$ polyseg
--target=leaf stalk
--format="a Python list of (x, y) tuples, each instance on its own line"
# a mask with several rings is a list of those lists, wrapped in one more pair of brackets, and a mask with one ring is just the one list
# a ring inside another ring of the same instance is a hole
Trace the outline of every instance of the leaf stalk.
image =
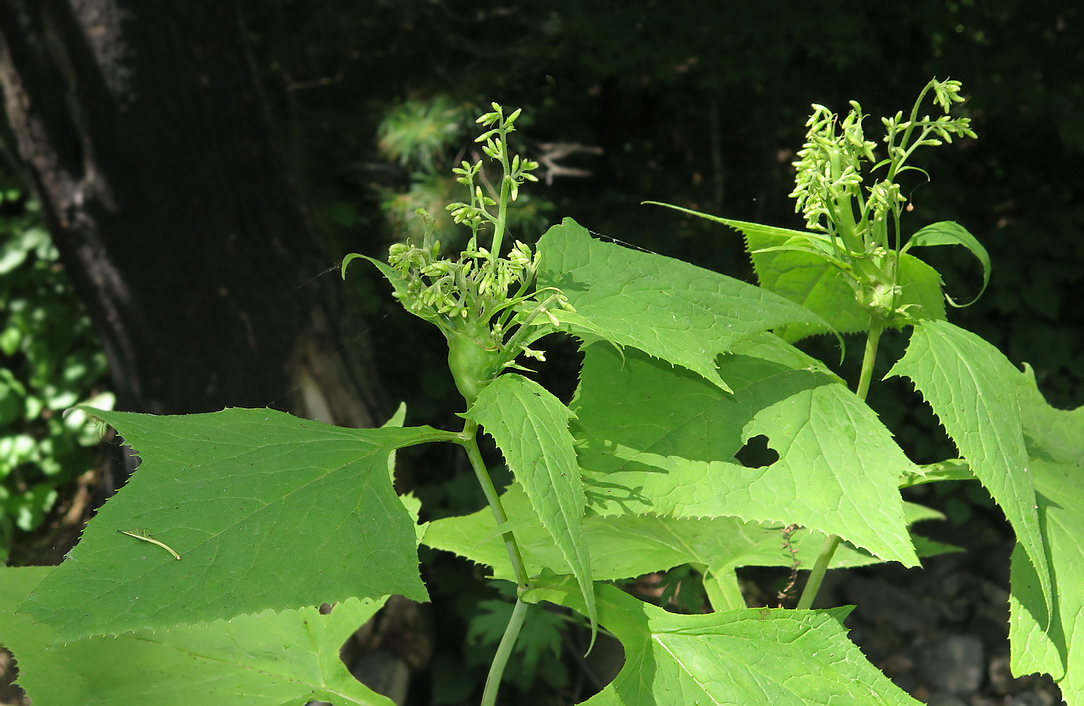
[(504, 670), (525, 619), (527, 610), (531, 605), (517, 598), (513, 612), (490, 667), (482, 697), (481, 706), (494, 706)]
[[(837, 535), (829, 535), (823, 543), (798, 603), (797, 609), (802, 610), (811, 608), (836, 550), (842, 539)], [(868, 393), (881, 335), (884, 329), (884, 323), (876, 317), (872, 317), (866, 340), (861, 370), (856, 395), (864, 401)]]
[[(471, 420), (467, 420), (462, 431), (458, 436), (458, 443), (463, 446), (488, 503), (494, 515), (498, 528), (508, 522), (508, 517), (481, 455), (477, 442), (478, 424)], [(530, 583), (522, 555), (512, 531), (502, 534), (508, 552), (518, 587), (522, 591), (530, 589)]]

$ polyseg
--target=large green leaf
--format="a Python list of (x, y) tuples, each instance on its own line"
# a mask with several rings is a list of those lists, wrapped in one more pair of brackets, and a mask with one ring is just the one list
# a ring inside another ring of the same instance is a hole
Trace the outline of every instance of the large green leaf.
[(1059, 684), (1064, 699), (1069, 706), (1084, 705), (1084, 555), (1084, 546), (1081, 541), (1084, 523), (1080, 508), (1084, 506), (1084, 467), (1041, 461), (1032, 459), (1030, 465), (1035, 483), (1040, 523), (1051, 559), (1045, 566), (1055, 580), (1055, 600), (1052, 608), (1048, 608), (1041, 581), (1031, 558), (1020, 542), (1014, 550), (1011, 569), (1010, 620), (1011, 670), (1017, 676), (1041, 671), (1050, 674)]
[[(803, 528), (787, 533), (789, 549), (782, 549), (783, 527), (766, 523), (747, 522), (733, 517), (703, 518), (678, 518), (650, 515), (586, 516), (583, 522), (583, 535), (590, 550), (593, 579), (599, 581), (629, 578), (689, 563), (698, 564), (717, 574), (742, 566), (791, 566), (796, 559), (802, 568), (811, 568), (827, 535)], [(493, 569), (493, 577), (514, 580), (493, 514), (487, 507), (469, 515), (442, 519), (426, 523), (422, 542), (430, 547), (447, 550)], [(573, 573), (561, 552), (537, 518), (518, 482), (500, 497), (509, 517), (529, 572), (535, 576), (545, 569), (564, 576)], [(833, 568), (861, 566), (879, 562), (878, 558), (842, 543), (833, 558)], [(915, 504), (905, 505), (907, 524), (942, 517), (939, 513)], [(920, 556), (929, 556), (957, 549), (915, 536)]]
[(773, 328), (799, 323), (828, 330), (828, 325), (814, 313), (768, 291), (680, 261), (595, 240), (578, 224), (567, 217), (561, 225), (552, 227), (537, 244), (541, 259), (538, 277), (539, 287), (559, 287), (576, 309), (576, 314), (556, 313), (568, 331), (592, 340), (601, 337), (616, 345), (632, 347), (695, 372), (729, 391), (728, 385), (716, 370), (715, 358), (741, 339)]
[[(909, 239), (904, 248), (904, 252), (913, 247), (921, 247), (951, 245), (958, 245), (963, 247), (973, 254), (979, 261), (983, 270), (983, 284), (980, 290), (968, 305), (979, 299), (989, 283), (991, 265), (990, 258), (984, 246), (968, 231), (964, 227), (953, 221), (943, 221), (928, 225), (916, 233)], [(946, 294), (946, 299), (954, 306), (960, 307), (965, 305), (959, 305)]]
[[(666, 204), (656, 204), (723, 224), (742, 233), (761, 286), (817, 313), (838, 333), (859, 333), (869, 329), (870, 313), (857, 304), (849, 276), (831, 262), (842, 265), (836, 248), (827, 234), (793, 230), (714, 216)], [(908, 315), (918, 319), (945, 319), (945, 309), (940, 276), (933, 268), (917, 258), (904, 254), (900, 257), (898, 278), (902, 291), (899, 305), (909, 306)], [(815, 333), (823, 332), (822, 328), (799, 323), (778, 331), (789, 341), (795, 341)]]
[[(638, 600), (608, 585), (599, 586), (599, 613), (601, 623), (615, 635), (625, 650), (625, 664), (613, 682), (584, 704), (592, 706), (662, 706), (704, 704), (740, 704), (744, 706), (807, 706), (814, 703), (836, 706), (877, 704), (907, 706), (919, 704), (869, 663), (855, 645), (848, 640), (841, 623), (850, 609), (844, 608), (827, 611), (800, 611), (777, 609), (741, 609), (704, 615), (676, 615)], [(570, 581), (556, 582), (528, 593), (524, 600), (546, 600), (582, 610), (578, 592)]]
[(568, 423), (572, 413), (560, 400), (536, 383), (520, 375), (506, 374), (499, 377), (482, 390), (466, 416), (479, 424), (492, 436), (503, 453), (509, 467), (521, 484), (535, 513), (578, 580), (586, 602), (588, 615), (593, 625), (597, 622), (590, 554), (583, 533), (585, 498)]
[[(398, 447), (446, 437), (448, 433), (426, 428), (347, 429), (268, 410), (231, 409), (216, 413), (169, 417), (96, 411), (97, 415), (113, 425), (143, 461), (128, 484), (100, 510), (67, 560), (41, 583), (21, 609), (52, 626), (60, 639), (203, 622), (271, 609), (279, 610), (358, 597), (376, 598), (397, 593), (423, 602), (428, 597), (419, 575), (414, 522), (392, 488), (387, 468), (389, 454)], [(178, 562), (165, 550), (117, 532), (143, 527), (182, 556)]]
[(1023, 436), (1017, 390), (1020, 373), (1000, 351), (976, 335), (943, 321), (924, 321), (916, 324), (905, 354), (885, 377), (905, 376), (911, 379), (927, 401), (975, 475), (998, 503), (1011, 523), (1019, 541), (1034, 565), (1047, 605), (1052, 603), (1053, 590), (1038, 518), (1037, 504)]
[[(870, 314), (857, 303), (854, 290), (844, 272), (826, 263), (824, 256), (811, 251), (780, 248), (797, 237), (823, 240), (827, 245), (829, 236), (818, 233), (795, 231), (728, 219), (718, 219), (723, 223), (742, 232), (761, 286), (817, 312), (840, 333), (860, 333), (869, 329)], [(945, 309), (940, 277), (936, 270), (917, 258), (905, 254), (900, 259), (898, 276), (902, 290), (899, 305), (910, 306), (909, 315), (919, 319), (945, 319)], [(818, 331), (811, 327), (798, 325), (787, 328), (785, 336), (789, 341), (798, 340)]]
[[(586, 347), (580, 386), (572, 406), (577, 418), (573, 423), (590, 506), (601, 514), (650, 513), (679, 517), (734, 516), (745, 520), (800, 525), (839, 536), (885, 560), (912, 565), (919, 563), (907, 532), (897, 482), (903, 471), (917, 472), (872, 411), (818, 363), (768, 333), (733, 347), (733, 353), (722, 358), (720, 371), (735, 389), (730, 396), (695, 376), (633, 351), (622, 357), (602, 343)], [(766, 467), (748, 468), (734, 459), (745, 443), (762, 434), (780, 458)]]
[(154, 631), (146, 629), (117, 637), (90, 637), (65, 645), (50, 645), (58, 640), (53, 628), (15, 612), (15, 607), (45, 578), (58, 570), (53, 567), (0, 568), (0, 636), (19, 661), (19, 683), (35, 703), (63, 706), (127, 706), (138, 703), (152, 703), (156, 706), (188, 706), (199, 703), (245, 706), (302, 704), (315, 699), (341, 705), (391, 706), (391, 701), (361, 685), (349, 672), (338, 655), (344, 641), (379, 609), (384, 601), (347, 599), (325, 616), (315, 607), (219, 620), (201, 626), (182, 626)]
[(1084, 467), (1084, 406), (1070, 411), (1061, 410), (1051, 407), (1038, 389), (1033, 370), (1025, 363), (1025, 372), (1019, 377), (1018, 396), (1025, 443), (1029, 457), (1057, 463)]
[(1051, 408), (1037, 389), (1033, 374), (1029, 370), (1023, 375), (1018, 389), (1025, 439), (1031, 459), (1029, 464), (1037, 492), (1039, 521), (1049, 556), (1049, 569), (1055, 584), (1055, 600), (1052, 609), (1048, 609), (1038, 576), (1023, 548), (1018, 544), (1012, 560), (1010, 607), (1011, 666), (1014, 674), (1021, 675), (1038, 671), (1048, 673), (1059, 682), (1065, 702), (1071, 706), (1084, 705), (1084, 564), (1084, 517), (1080, 510), (1084, 505), (1084, 406), (1068, 412)]

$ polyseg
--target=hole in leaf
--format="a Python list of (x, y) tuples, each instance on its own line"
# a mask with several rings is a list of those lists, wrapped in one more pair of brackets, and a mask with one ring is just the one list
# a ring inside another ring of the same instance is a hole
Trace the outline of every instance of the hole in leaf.
[(767, 435), (758, 435), (749, 439), (745, 444), (735, 455), (736, 460), (744, 466), (751, 468), (758, 468), (772, 465), (779, 460), (779, 454), (769, 447)]
[(616, 679), (619, 673), (625, 668), (626, 656), (623, 644), (612, 634), (600, 631), (593, 649), (583, 660), (582, 670), (586, 681), (583, 690), (583, 700), (601, 691)]

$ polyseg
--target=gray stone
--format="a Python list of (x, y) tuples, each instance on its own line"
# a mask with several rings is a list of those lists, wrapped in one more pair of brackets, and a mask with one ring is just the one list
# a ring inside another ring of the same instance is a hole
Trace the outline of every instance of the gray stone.
[(967, 703), (954, 696), (945, 694), (938, 694), (931, 697), (927, 702), (927, 706), (968, 706)]
[(1009, 704), (1009, 706), (1053, 706), (1055, 702), (1055, 698), (1052, 694), (1042, 691), (1034, 691), (1030, 692), (1023, 692), (1015, 696)]
[(920, 651), (917, 656), (919, 679), (928, 686), (931, 692), (941, 692), (952, 695), (968, 695), (978, 690), (982, 683), (985, 667), (984, 652), (981, 640), (973, 635), (945, 635), (939, 638), (934, 636)]
[(866, 620), (876, 623), (887, 623), (898, 630), (906, 632), (916, 632), (932, 628), (935, 623), (935, 618), (928, 606), (909, 592), (901, 589), (883, 580), (854, 577), (846, 587), (847, 600), (857, 605), (856, 612)]
[(1008, 693), (1013, 679), (1010, 668), (1010, 657), (1007, 653), (993, 658), (990, 662), (988, 668), (988, 677), (991, 689), (997, 694), (1003, 695)]

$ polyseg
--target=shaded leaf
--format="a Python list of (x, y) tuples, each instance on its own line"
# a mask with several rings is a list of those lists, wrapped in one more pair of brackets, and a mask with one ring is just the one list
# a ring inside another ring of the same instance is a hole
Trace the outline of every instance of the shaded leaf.
[[(827, 535), (802, 528), (789, 535), (794, 557), (783, 546), (783, 528), (777, 524), (747, 522), (734, 517), (704, 518), (675, 518), (648, 514), (640, 515), (585, 516), (582, 531), (591, 554), (592, 576), (597, 581), (623, 579), (668, 569), (687, 563), (702, 565), (717, 574), (742, 566), (790, 566), (796, 557), (802, 568), (811, 568)], [(421, 542), (428, 546), (449, 551), (491, 568), (495, 578), (514, 580), (493, 514), (487, 507), (469, 515), (446, 518), (428, 523)], [(540, 524), (519, 484), (514, 484), (500, 497), (508, 515), (516, 518), (515, 534), (531, 576), (548, 569), (561, 576), (573, 573), (549, 534)], [(833, 568), (861, 566), (881, 562), (877, 557), (842, 543), (833, 558)], [(909, 503), (905, 505), (907, 524), (943, 517), (931, 509)], [(920, 558), (958, 549), (915, 536)]]
[[(917, 471), (873, 412), (819, 363), (767, 333), (735, 347), (721, 362), (720, 371), (735, 389), (729, 396), (697, 377), (631, 350), (622, 360), (609, 346), (597, 344), (586, 347), (580, 386), (571, 407), (578, 417), (573, 423), (590, 508), (601, 514), (652, 513), (676, 517), (733, 516), (746, 520), (800, 525), (839, 536), (883, 559), (915, 566), (918, 560), (907, 533), (897, 483), (904, 471)], [(748, 440), (762, 434), (780, 458), (769, 465), (749, 469), (734, 458)]]
[(323, 616), (316, 607), (239, 617), (198, 626), (139, 631), (117, 637), (90, 637), (63, 646), (50, 645), (58, 640), (53, 629), (13, 610), (43, 580), (60, 569), (52, 567), (0, 568), (0, 631), (5, 645), (15, 654), (19, 665), (19, 683), (36, 704), (95, 706), (128, 706), (134, 703), (152, 703), (156, 706), (182, 706), (211, 702), (223, 706), (302, 704), (312, 700), (330, 701), (339, 706), (353, 705), (391, 706), (392, 702), (363, 686), (349, 673), (338, 654), (343, 643), (383, 605), (383, 601), (348, 599)]

